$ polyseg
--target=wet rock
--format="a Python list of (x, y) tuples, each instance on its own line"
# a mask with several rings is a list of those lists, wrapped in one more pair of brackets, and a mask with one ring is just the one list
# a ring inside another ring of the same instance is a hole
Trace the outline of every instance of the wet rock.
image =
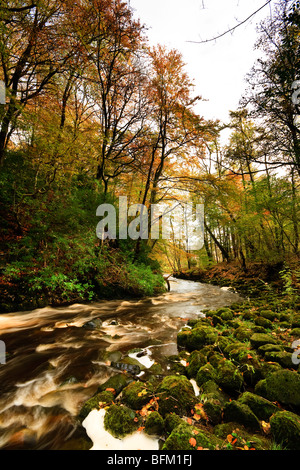
[(282, 445), (284, 449), (291, 450), (300, 450), (300, 416), (291, 412), (287, 411), (279, 411), (271, 417), (270, 421), (270, 425), (271, 433), (276, 443)]
[(266, 379), (261, 380), (255, 387), (255, 393), (271, 401), (277, 401), (284, 405), (296, 406), (294, 407), (300, 408), (300, 375), (296, 372), (291, 371), (283, 369), (268, 375)]
[(234, 422), (242, 424), (246, 428), (254, 432), (256, 431), (260, 431), (260, 424), (258, 419), (249, 406), (240, 402), (236, 401), (231, 401), (225, 405), (223, 412), (223, 418), (224, 422)]
[(98, 318), (91, 320), (87, 322), (83, 325), (83, 328), (90, 330), (100, 329), (102, 326), (102, 321)]
[(278, 407), (268, 400), (253, 393), (249, 392), (244, 392), (238, 399), (237, 401), (248, 406), (253, 412), (257, 417), (260, 420), (268, 421), (271, 415), (277, 411), (278, 411)]
[(273, 328), (273, 324), (272, 321), (262, 316), (257, 316), (259, 317), (256, 317), (255, 321), (254, 321), (257, 326), (262, 326), (262, 327), (267, 329), (271, 329)]

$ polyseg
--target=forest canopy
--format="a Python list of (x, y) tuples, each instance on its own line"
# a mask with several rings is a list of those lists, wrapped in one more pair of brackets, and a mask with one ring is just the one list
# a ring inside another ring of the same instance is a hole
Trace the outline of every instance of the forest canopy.
[[(248, 88), (237, 110), (231, 110), (229, 122), (212, 121), (199, 114), (202, 97), (195, 95), (192, 78), (188, 76), (183, 58), (179, 51), (161, 45), (149, 46), (146, 28), (136, 20), (128, 2), (117, 0), (51, 0), (21, 1), (0, 1), (0, 78), (5, 88), (6, 102), (0, 105), (0, 272), (3, 295), (7, 298), (7, 309), (30, 294), (32, 305), (43, 305), (45, 301), (91, 300), (114, 292), (149, 295), (164, 290), (163, 271), (174, 272), (193, 267), (204, 268), (218, 262), (236, 262), (245, 270), (250, 263), (280, 263), (299, 256), (300, 96), (300, 36), (299, 11), (295, 2), (280, 0), (273, 15), (258, 26), (259, 39), (256, 46), (261, 52), (261, 59), (254, 64), (247, 77)], [(99, 239), (96, 235), (96, 207), (105, 203), (117, 205), (119, 196), (126, 196), (129, 204), (141, 204), (148, 209), (155, 204), (181, 204), (185, 201), (204, 205), (204, 247), (195, 251), (190, 250), (188, 238), (176, 239), (173, 232), (168, 240)], [(220, 133), (225, 128), (230, 129), (230, 137), (226, 145), (220, 144)]]

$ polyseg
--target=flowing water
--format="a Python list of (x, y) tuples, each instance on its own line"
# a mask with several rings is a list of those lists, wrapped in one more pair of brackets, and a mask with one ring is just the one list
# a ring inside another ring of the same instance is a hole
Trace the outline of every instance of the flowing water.
[[(165, 356), (177, 354), (176, 336), (178, 332), (186, 323), (188, 319), (201, 317), (204, 309), (215, 309), (242, 300), (239, 295), (226, 289), (190, 281), (171, 279), (171, 290), (163, 295), (140, 300), (124, 301), (106, 301), (96, 302), (88, 305), (78, 304), (57, 308), (46, 307), (32, 311), (11, 313), (0, 315), (0, 339), (5, 343), (7, 356), (5, 364), (0, 365), (0, 449), (59, 449), (80, 433), (76, 417), (81, 405), (95, 393), (99, 385), (118, 372), (103, 358), (103, 351), (119, 351), (125, 353), (134, 348), (143, 348), (147, 353), (143, 360), (146, 367), (156, 361), (161, 362)], [(101, 319), (100, 327), (92, 329), (86, 328), (86, 323), (95, 319)]]

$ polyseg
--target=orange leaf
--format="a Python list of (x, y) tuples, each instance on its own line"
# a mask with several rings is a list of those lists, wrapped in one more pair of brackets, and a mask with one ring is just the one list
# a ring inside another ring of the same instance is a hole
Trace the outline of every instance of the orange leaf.
[(113, 388), (106, 388), (106, 391), (112, 392), (114, 395), (116, 392), (114, 388)]
[(228, 436), (227, 434), (227, 439), (230, 444), (233, 440), (233, 437), (230, 433)]
[(142, 426), (138, 428), (137, 431), (140, 432), (144, 429), (146, 428)]
[(197, 447), (197, 450), (203, 450), (203, 447), (199, 447), (201, 446)]
[(192, 424), (192, 420), (193, 419), (189, 418), (187, 419), (187, 423), (191, 425)]
[(190, 438), (189, 442), (192, 447), (195, 447), (197, 442), (196, 443), (196, 439), (194, 438)]

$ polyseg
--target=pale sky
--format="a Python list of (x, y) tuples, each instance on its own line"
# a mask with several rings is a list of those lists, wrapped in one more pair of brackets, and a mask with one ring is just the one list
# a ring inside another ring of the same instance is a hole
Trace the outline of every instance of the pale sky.
[(257, 38), (256, 25), (271, 14), (271, 7), (267, 6), (251, 19), (234, 31), (215, 41), (204, 44), (194, 44), (187, 41), (198, 41), (208, 39), (222, 33), (245, 19), (264, 4), (267, 0), (130, 0), (130, 4), (134, 11), (134, 15), (149, 28), (147, 32), (150, 44), (154, 45), (159, 43), (170, 48), (174, 48), (182, 53), (190, 77), (195, 83), (195, 95), (200, 95), (208, 101), (199, 103), (196, 111), (206, 119), (219, 119), (224, 122), (228, 122), (228, 111), (237, 109), (239, 100), (242, 96), (246, 86), (244, 78), (261, 53), (253, 48)]

